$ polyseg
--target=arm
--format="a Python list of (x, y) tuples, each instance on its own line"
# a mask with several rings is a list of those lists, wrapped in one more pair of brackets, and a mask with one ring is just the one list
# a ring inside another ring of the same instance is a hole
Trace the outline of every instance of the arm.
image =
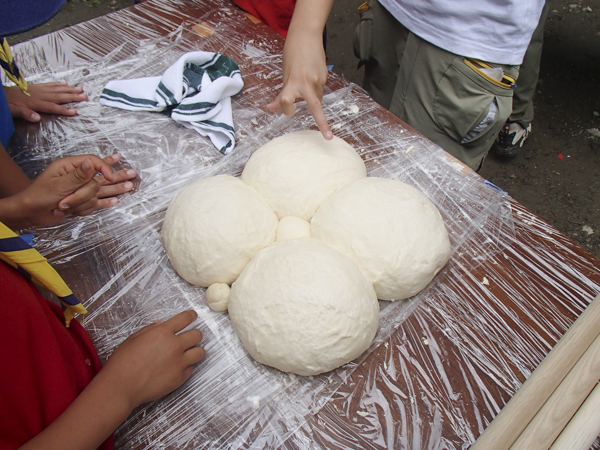
[(197, 319), (197, 314), (190, 310), (181, 313), (162, 323), (158, 322), (144, 328), (131, 336), (120, 345), (108, 359), (106, 365), (60, 417), (37, 436), (20, 448), (24, 450), (45, 449), (75, 450), (96, 449), (122, 423), (136, 406), (163, 396), (177, 388), (191, 376), (193, 365), (200, 361), (204, 355), (203, 349), (196, 346), (202, 338), (201, 331), (194, 329), (178, 333)]
[(77, 114), (77, 110), (60, 105), (68, 103), (84, 101), (88, 98), (81, 87), (73, 87), (68, 85), (64, 82), (49, 82), (51, 83), (31, 84), (28, 87), (28, 92), (31, 96), (24, 95), (17, 86), (8, 87), (4, 87), (5, 92), (11, 114), (15, 118), (20, 118), (32, 122), (38, 122), (41, 118), (39, 112), (65, 115), (72, 116)]
[(323, 94), (323, 87), (326, 82), (328, 73), (323, 45), (323, 31), (334, 0), (298, 0), (296, 4), (283, 51), (283, 88), (277, 97), (267, 108), (274, 111), (281, 109), (285, 115), (291, 116), (294, 111), (294, 101), (301, 96), (305, 99), (318, 127), (326, 139), (332, 139), (333, 136), (321, 105)]
[(12, 159), (0, 143), (0, 198), (2, 198), (14, 195), (26, 189), (31, 184), (31, 180), (27, 177), (16, 163)]

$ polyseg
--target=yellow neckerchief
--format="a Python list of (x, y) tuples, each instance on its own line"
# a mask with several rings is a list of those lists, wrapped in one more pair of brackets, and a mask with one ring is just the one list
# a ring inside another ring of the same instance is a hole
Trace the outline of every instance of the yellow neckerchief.
[(0, 221), (0, 259), (17, 269), (21, 274), (41, 287), (50, 291), (56, 295), (59, 299), (63, 308), (66, 326), (69, 327), (71, 321), (76, 314), (87, 314), (86, 310), (69, 288), (61, 277), (40, 253), (32, 247), (23, 239)]
[(4, 37), (0, 37), (0, 65), (5, 72), (8, 78), (16, 84), (24, 94), (28, 96), (30, 95), (27, 91), (27, 83), (13, 59), (11, 51), (7, 41)]

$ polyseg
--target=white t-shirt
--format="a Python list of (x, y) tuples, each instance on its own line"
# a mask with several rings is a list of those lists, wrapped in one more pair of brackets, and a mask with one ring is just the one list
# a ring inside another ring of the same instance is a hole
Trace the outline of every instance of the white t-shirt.
[(423, 39), (439, 47), (452, 53), (499, 64), (520, 65), (522, 61), (533, 32), (538, 24), (545, 0), (379, 0), (382, 5), (406, 28)]

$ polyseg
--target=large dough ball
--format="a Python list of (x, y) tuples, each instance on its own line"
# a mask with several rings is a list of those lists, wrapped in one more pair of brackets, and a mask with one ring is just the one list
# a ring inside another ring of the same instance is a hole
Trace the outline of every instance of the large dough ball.
[(246, 267), (232, 287), (229, 303), (229, 313), (234, 330), (251, 356), (257, 361), (283, 371), (308, 376), (330, 371), (360, 356), (370, 345), (376, 333), (378, 322), (379, 305), (372, 285), (356, 265), (346, 256), (324, 242), (309, 238), (302, 238), (275, 243), (260, 251)]
[(341, 186), (354, 180), (366, 177), (366, 168), (361, 158), (353, 148), (342, 139), (335, 137), (330, 141), (324, 139), (319, 131), (300, 131), (287, 134), (274, 139), (257, 150), (249, 159), (241, 176), (242, 181), (256, 189), (270, 204), (279, 218), (287, 216), (295, 216), (309, 221), (320, 204)]
[(396, 180), (370, 177), (346, 185), (336, 192), (321, 206), (312, 219), (311, 226), (312, 237), (320, 239), (333, 245), (354, 260), (373, 283), (379, 299), (386, 300), (397, 300), (411, 297), (423, 289), (448, 260), (451, 249), (447, 231), (440, 213), (432, 202), (418, 189)]
[(206, 287), (214, 283), (231, 284), (254, 255), (261, 249), (274, 242), (278, 223), (277, 217), (264, 199), (253, 189), (237, 178), (225, 174), (200, 180), (183, 189), (175, 198), (168, 207), (161, 234), (161, 239), (172, 265), (180, 276), (192, 284)]

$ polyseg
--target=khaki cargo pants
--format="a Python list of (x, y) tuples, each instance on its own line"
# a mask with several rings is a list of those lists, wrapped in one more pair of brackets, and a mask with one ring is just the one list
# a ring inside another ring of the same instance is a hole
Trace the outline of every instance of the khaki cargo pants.
[[(519, 66), (499, 65), (462, 57), (438, 48), (410, 32), (375, 0), (370, 0), (368, 8), (361, 7), (361, 21), (356, 30), (354, 44), (355, 53), (365, 67), (364, 87), (376, 101), (412, 127), (475, 170), (480, 168), (499, 131), (511, 114), (514, 83), (518, 76)], [(489, 75), (489, 69), (501, 68), (505, 75), (498, 81)]]

